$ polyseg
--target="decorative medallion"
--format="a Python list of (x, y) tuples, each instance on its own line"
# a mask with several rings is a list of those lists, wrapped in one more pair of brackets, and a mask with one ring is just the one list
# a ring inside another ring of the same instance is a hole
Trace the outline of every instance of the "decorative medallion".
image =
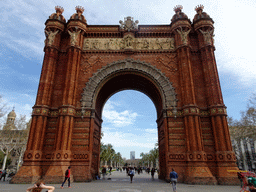
[(64, 159), (67, 159), (68, 158), (68, 154), (66, 152), (64, 155)]
[(28, 153), (27, 156), (28, 159), (31, 159), (32, 158), (32, 154), (30, 153)]
[(40, 158), (40, 154), (38, 153), (35, 154), (35, 159), (39, 159)]
[(61, 155), (60, 153), (57, 153), (56, 156), (57, 159), (60, 159)]

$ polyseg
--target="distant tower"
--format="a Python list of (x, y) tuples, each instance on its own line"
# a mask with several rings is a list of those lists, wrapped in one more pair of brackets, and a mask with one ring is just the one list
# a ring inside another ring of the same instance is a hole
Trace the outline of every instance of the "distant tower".
[(16, 130), (16, 126), (14, 125), (15, 117), (16, 119), (16, 114), (14, 110), (14, 109), (8, 114), (6, 123), (3, 128), (3, 130)]
[(130, 154), (130, 158), (131, 160), (135, 160), (135, 151), (131, 151)]

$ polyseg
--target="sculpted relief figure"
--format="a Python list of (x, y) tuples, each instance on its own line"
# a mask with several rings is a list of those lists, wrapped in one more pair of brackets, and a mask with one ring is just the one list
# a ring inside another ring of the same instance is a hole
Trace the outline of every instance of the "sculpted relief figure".
[(124, 38), (124, 48), (128, 48), (132, 49), (133, 47), (133, 45), (134, 41), (133, 43), (134, 39), (132, 37), (128, 36)]
[(83, 49), (86, 50), (90, 49), (90, 43), (88, 39), (87, 38), (84, 42)]
[(88, 38), (84, 39), (83, 48), (83, 50), (121, 50), (125, 49), (146, 50), (165, 50), (174, 49), (174, 38), (135, 38), (129, 35), (123, 38), (112, 38), (108, 39), (100, 38)]
[(70, 44), (73, 46), (76, 44), (78, 35), (80, 34), (81, 30), (80, 30), (76, 32), (75, 31), (71, 32), (68, 30), (68, 32), (71, 38), (70, 40)]
[(45, 34), (47, 38), (47, 40), (49, 40), (44, 42), (46, 43), (47, 42), (48, 45), (52, 45), (54, 41), (56, 34), (60, 31), (56, 30), (55, 32), (50, 31), (46, 31), (45, 29)]
[(187, 37), (189, 33), (191, 30), (190, 28), (188, 31), (183, 31), (182, 27), (181, 26), (179, 31), (177, 28), (177, 32), (180, 34), (182, 42), (182, 43), (186, 45), (188, 41)]
[(156, 45), (155, 49), (163, 49), (163, 47), (162, 44), (163, 46), (162, 42), (160, 42), (158, 38), (155, 40), (155, 47)]
[(148, 49), (149, 47), (149, 41), (145, 39), (142, 44), (142, 49)]
[(200, 28), (199, 30), (203, 35), (205, 44), (212, 44), (213, 37), (214, 37), (213, 33), (213, 29), (211, 30), (206, 31), (202, 31)]

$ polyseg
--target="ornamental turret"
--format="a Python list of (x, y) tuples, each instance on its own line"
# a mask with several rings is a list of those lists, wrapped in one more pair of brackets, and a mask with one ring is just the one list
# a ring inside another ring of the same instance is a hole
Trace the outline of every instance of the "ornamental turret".
[(76, 6), (76, 13), (71, 16), (70, 19), (67, 24), (67, 31), (70, 37), (70, 41), (69, 45), (75, 47), (82, 49), (81, 48), (83, 45), (83, 36), (86, 31), (87, 27), (87, 22), (84, 16), (82, 15), (84, 11), (84, 8), (81, 6)]
[(189, 45), (189, 41), (188, 34), (190, 33), (191, 29), (191, 22), (188, 18), (186, 14), (182, 12), (183, 6), (179, 5), (178, 5), (174, 7), (175, 15), (172, 17), (171, 22), (171, 30), (174, 31), (175, 35), (175, 37), (176, 47)]
[(195, 31), (198, 33), (199, 37), (199, 43), (200, 41), (199, 47), (202, 47), (210, 45), (213, 46), (214, 44), (214, 38), (213, 40), (214, 34), (214, 28), (213, 26), (214, 22), (206, 12), (203, 12), (204, 6), (202, 5), (198, 5), (195, 9), (197, 13), (194, 17), (193, 22)]
[(64, 31), (65, 27), (66, 20), (62, 14), (64, 10), (62, 7), (58, 6), (55, 7), (56, 13), (51, 14), (45, 24), (46, 25), (45, 30), (46, 39), (45, 42), (45, 46), (48, 47), (52, 46), (53, 47), (59, 47), (60, 35), (60, 33)]

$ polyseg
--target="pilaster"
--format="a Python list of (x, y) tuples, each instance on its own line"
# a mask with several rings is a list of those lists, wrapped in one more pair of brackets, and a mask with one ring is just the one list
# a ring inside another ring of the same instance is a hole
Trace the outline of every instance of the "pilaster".
[(206, 88), (207, 99), (208, 107), (210, 114), (211, 122), (214, 136), (216, 153), (217, 169), (217, 173), (216, 177), (219, 184), (235, 184), (238, 182), (236, 173), (232, 172), (228, 172), (228, 170), (237, 170), (236, 159), (235, 155), (232, 149), (232, 147), (227, 120), (226, 108), (224, 104), (221, 90), (220, 85), (216, 62), (214, 54), (215, 49), (214, 44), (214, 32), (213, 21), (207, 13), (203, 12), (203, 6), (196, 7), (197, 14), (194, 19), (194, 24), (195, 30), (198, 34), (198, 38), (199, 50), (201, 54), (201, 58), (203, 69)]

